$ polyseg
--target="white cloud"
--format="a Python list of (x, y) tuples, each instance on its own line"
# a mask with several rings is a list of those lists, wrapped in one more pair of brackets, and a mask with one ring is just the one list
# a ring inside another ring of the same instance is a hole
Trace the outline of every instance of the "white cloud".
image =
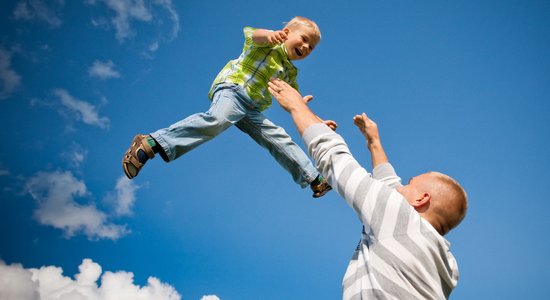
[(70, 158), (74, 165), (78, 167), (83, 160), (84, 162), (85, 156), (86, 158), (87, 152), (86, 151), (82, 151), (76, 150), (72, 152)]
[(172, 21), (172, 26), (170, 32), (170, 33), (167, 38), (167, 41), (171, 41), (175, 39), (177, 36), (180, 28), (179, 27), (179, 17), (172, 3), (172, 0), (154, 0), (154, 3), (158, 5), (164, 9), (168, 14), (169, 19)]
[(38, 292), (38, 282), (32, 281), (32, 273), (24, 268), (19, 264), (14, 264), (7, 266), (4, 262), (0, 260), (0, 299), (10, 299), (33, 300), (40, 300), (40, 296)]
[(96, 77), (100, 79), (105, 79), (118, 78), (122, 75), (116, 70), (116, 66), (115, 65), (111, 60), (104, 62), (103, 62), (96, 60), (93, 64), (88, 70), (88, 74), (92, 77)]
[(82, 120), (86, 124), (97, 126), (101, 128), (108, 128), (110, 121), (107, 117), (99, 117), (96, 107), (85, 101), (77, 99), (70, 95), (66, 90), (62, 89), (54, 89), (54, 94), (59, 97), (60, 101), (64, 108), (78, 120)]
[[(64, 276), (62, 268), (54, 266), (44, 266), (40, 268), (25, 268), (19, 264), (6, 265), (3, 261), (0, 261), (0, 299), (37, 300), (118, 300), (122, 299), (143, 300), (180, 300), (181, 296), (171, 285), (164, 283), (154, 277), (149, 277), (145, 286), (136, 285), (133, 281), (134, 273), (122, 271), (114, 272), (102, 272), (101, 266), (90, 259), (84, 259), (79, 267), (79, 272), (74, 279)], [(100, 283), (97, 282), (101, 278)]]
[(114, 192), (110, 193), (106, 196), (106, 201), (114, 206), (114, 213), (116, 216), (131, 215), (133, 206), (136, 198), (135, 193), (139, 187), (133, 181), (129, 179), (123, 174), (117, 181), (116, 186)]
[(110, 239), (115, 240), (128, 233), (126, 226), (113, 224), (108, 221), (105, 213), (97, 209), (93, 204), (85, 205), (77, 203), (74, 198), (85, 197), (88, 193), (85, 184), (74, 177), (72, 173), (68, 171), (62, 172), (57, 171), (52, 173), (44, 172), (39, 172), (32, 177), (26, 182), (25, 189), (38, 203), (38, 207), (33, 214), (40, 224), (44, 225), (48, 225), (62, 230), (67, 237), (71, 237), (77, 234), (82, 233), (90, 239)]
[(0, 162), (0, 176), (6, 176), (10, 175), (10, 170), (5, 167), (4, 167), (2, 162)]
[(73, 142), (70, 146), (68, 146), (66, 150), (61, 153), (61, 157), (69, 161), (72, 167), (77, 167), (77, 169), (86, 158), (88, 151), (78, 144)]
[(203, 296), (200, 300), (220, 300), (220, 298), (219, 298), (215, 295), (207, 295)]
[[(116, 35), (116, 39), (120, 42), (130, 39), (135, 35), (135, 30), (131, 27), (134, 21), (150, 23), (153, 21), (153, 13), (151, 10), (158, 7), (165, 11), (171, 22), (171, 26), (166, 37), (161, 38), (169, 42), (176, 38), (179, 31), (179, 17), (173, 5), (171, 0), (96, 0), (89, 0), (85, 2), (93, 6), (98, 2), (102, 2), (115, 13), (109, 22), (115, 27)], [(101, 27), (105, 26), (104, 20), (92, 20), (92, 24)], [(159, 24), (164, 22), (158, 22)]]
[[(130, 23), (134, 20), (145, 22), (149, 22), (152, 18), (151, 14), (144, 4), (143, 0), (102, 0), (109, 8), (115, 12), (115, 16), (111, 20), (112, 25), (114, 25), (116, 32), (116, 37), (119, 42), (122, 42), (135, 34)], [(90, 4), (96, 4), (94, 2)]]
[(0, 48), (0, 99), (4, 99), (9, 97), (20, 85), (21, 81), (21, 76), (14, 71), (11, 66), (11, 54), (3, 48)]
[(159, 43), (157, 42), (155, 42), (150, 45), (149, 44), (148, 51), (152, 53), (156, 52), (159, 48)]
[[(44, 1), (40, 0), (23, 0), (18, 3), (13, 14), (16, 20), (20, 20), (21, 19), (26, 21), (35, 20), (46, 23), (52, 28), (56, 28), (61, 26), (62, 22), (61, 18), (58, 15), (55, 7), (49, 7)], [(57, 7), (62, 7), (65, 3), (62, 1), (54, 1), (57, 3)]]

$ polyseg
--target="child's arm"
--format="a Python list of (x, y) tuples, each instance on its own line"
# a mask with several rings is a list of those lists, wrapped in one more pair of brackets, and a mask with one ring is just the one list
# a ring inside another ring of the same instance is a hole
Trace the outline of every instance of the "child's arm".
[(283, 43), (287, 38), (287, 34), (283, 31), (281, 30), (275, 31), (264, 29), (256, 29), (252, 34), (252, 40), (255, 44), (262, 45), (273, 45)]

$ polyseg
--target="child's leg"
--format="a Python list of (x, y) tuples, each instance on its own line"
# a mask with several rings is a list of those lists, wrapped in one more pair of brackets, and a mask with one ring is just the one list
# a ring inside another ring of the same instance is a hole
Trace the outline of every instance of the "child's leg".
[(293, 142), (291, 138), (282, 127), (277, 126), (269, 120), (259, 111), (250, 111), (243, 119), (235, 124), (238, 128), (252, 137), (258, 144), (267, 149), (280, 165), (290, 173), (295, 181), (303, 188), (307, 186), (315, 180), (319, 175), (319, 173), (312, 163), (308, 156), (304, 152), (297, 144)]
[(221, 89), (215, 93), (210, 107), (207, 112), (194, 114), (174, 124), (167, 128), (161, 129), (151, 134), (151, 135), (160, 145), (165, 152), (169, 161), (173, 160), (205, 142), (209, 141), (223, 131), (243, 118), (246, 113), (246, 108), (231, 89)]

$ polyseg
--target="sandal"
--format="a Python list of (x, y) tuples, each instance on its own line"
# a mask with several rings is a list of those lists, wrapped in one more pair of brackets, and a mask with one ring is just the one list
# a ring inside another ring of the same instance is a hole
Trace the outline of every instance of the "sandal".
[(154, 153), (151, 147), (147, 141), (147, 135), (138, 134), (134, 138), (130, 146), (126, 152), (123, 158), (122, 163), (124, 172), (129, 179), (136, 177), (143, 166), (147, 160), (154, 158)]
[(313, 192), (312, 198), (318, 198), (323, 196), (332, 189), (332, 188), (324, 178), (323, 179), (318, 185), (311, 185), (311, 188)]

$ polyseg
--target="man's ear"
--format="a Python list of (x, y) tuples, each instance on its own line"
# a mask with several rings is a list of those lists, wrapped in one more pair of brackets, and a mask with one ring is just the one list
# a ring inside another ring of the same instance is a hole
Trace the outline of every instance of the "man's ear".
[(430, 203), (431, 199), (431, 197), (430, 193), (425, 192), (414, 200), (412, 204), (413, 207), (418, 210), (424, 207), (428, 207)]

